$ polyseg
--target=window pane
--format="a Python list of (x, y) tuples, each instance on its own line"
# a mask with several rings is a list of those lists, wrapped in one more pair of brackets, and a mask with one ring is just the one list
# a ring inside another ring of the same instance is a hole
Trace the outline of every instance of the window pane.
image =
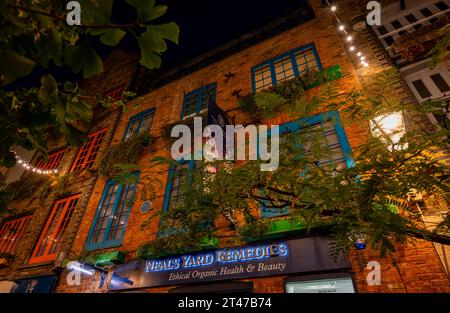
[(63, 241), (66, 230), (78, 202), (80, 196), (78, 195), (56, 201), (49, 218), (39, 239), (31, 257), (28, 263), (38, 263), (47, 261), (51, 261), (55, 259)]
[(308, 71), (315, 71), (319, 70), (319, 68), (318, 63), (313, 50), (312, 48), (308, 48), (308, 49), (298, 52), (295, 54), (295, 58), (297, 63), (298, 69), (300, 75), (307, 72)]
[(432, 96), (432, 95), (425, 85), (422, 80), (417, 80), (412, 82), (413, 85), (421, 97), (423, 99), (427, 98)]
[(287, 56), (274, 63), (274, 67), (275, 71), (276, 79), (277, 82), (283, 81), (288, 79), (294, 77), (294, 72), (292, 63), (291, 58), (290, 56)]
[(308, 280), (293, 282), (286, 282), (286, 292), (289, 293), (355, 293), (354, 286), (351, 277), (344, 277), (342, 278), (331, 278), (316, 280)]
[(137, 117), (133, 117), (135, 118), (130, 119), (128, 126), (128, 128), (124, 139), (125, 141), (132, 137), (136, 133), (139, 126), (139, 118)]
[(439, 10), (444, 11), (448, 9), (448, 8), (447, 4), (442, 1), (435, 3), (435, 5)]
[(433, 15), (431, 11), (427, 8), (423, 8), (425, 9), (421, 9), (420, 11), (423, 15), (424, 17), (428, 17)]
[(269, 86), (272, 86), (272, 82), (270, 65), (268, 64), (263, 66), (262, 66), (255, 69), (254, 71), (255, 83), (255, 87), (256, 91), (263, 89)]
[(5, 222), (0, 228), (0, 253), (14, 254), (16, 250), (18, 242), (23, 234), (25, 229), (31, 220), (31, 216), (25, 216), (27, 217), (20, 218)]
[(101, 206), (98, 215), (90, 241), (92, 243), (100, 242), (103, 241), (104, 235), (107, 227), (108, 221), (113, 211), (114, 205), (119, 187), (119, 185), (110, 184), (107, 188), (106, 193)]
[(450, 91), (450, 89), (447, 83), (439, 73), (435, 74), (430, 76), (433, 81), (442, 93), (449, 91)]
[(182, 192), (183, 186), (185, 183), (187, 176), (187, 169), (189, 169), (189, 162), (186, 162), (176, 167), (173, 173), (172, 179), (172, 183), (169, 196), (169, 209), (175, 206), (183, 201), (183, 196)]

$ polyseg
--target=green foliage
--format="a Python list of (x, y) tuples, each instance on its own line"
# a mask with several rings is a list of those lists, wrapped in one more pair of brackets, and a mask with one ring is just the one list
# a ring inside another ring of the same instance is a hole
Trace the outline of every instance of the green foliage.
[[(167, 50), (166, 41), (178, 43), (179, 29), (175, 23), (158, 24), (156, 20), (164, 15), (168, 6), (155, 5), (155, 1), (127, 1), (136, 13), (136, 18), (125, 24), (118, 24), (113, 21), (112, 12), (115, 1), (105, 0), (79, 0), (82, 10), (82, 25), (67, 25), (66, 18), (67, 10), (63, 1), (5, 0), (0, 2), (0, 88), (0, 122), (3, 136), (0, 149), (0, 166), (10, 167), (14, 165), (11, 159), (10, 148), (16, 144), (28, 149), (38, 148), (45, 156), (48, 133), (63, 134), (69, 145), (80, 146), (86, 139), (86, 133), (78, 125), (88, 125), (92, 118), (92, 100), (98, 100), (106, 106), (116, 105), (126, 109), (125, 102), (133, 96), (127, 91), (120, 100), (98, 99), (91, 95), (82, 95), (82, 91), (72, 82), (56, 82), (50, 72), (40, 77), (40, 87), (13, 89), (12, 83), (21, 78), (25, 80), (38, 67), (46, 73), (57, 67), (67, 66), (73, 73), (82, 73), (83, 79), (99, 74), (103, 71), (103, 60), (95, 49), (93, 42), (98, 38), (101, 44), (108, 46), (117, 46), (127, 35), (135, 37), (141, 49), (141, 64), (151, 69), (159, 67), (161, 63), (161, 54)], [(35, 82), (28, 80), (26, 85), (39, 86), (39, 81)]]
[(443, 27), (438, 31), (441, 36), (442, 34), (442, 37), (438, 42), (434, 48), (429, 51), (428, 56), (431, 56), (431, 60), (430, 63), (431, 67), (435, 67), (438, 64), (446, 60), (447, 60), (448, 57), (450, 53), (450, 24), (447, 24), (447, 25)]
[(98, 169), (100, 176), (107, 177), (114, 177), (119, 180), (122, 177), (129, 177), (130, 173), (135, 171), (139, 168), (135, 164), (139, 155), (143, 148), (143, 135), (139, 136), (135, 136), (126, 141), (123, 141), (117, 144), (107, 147), (104, 151), (99, 163), (99, 169)]
[(11, 201), (13, 201), (31, 198), (46, 182), (48, 179), (47, 177), (39, 176), (32, 174), (24, 174), (21, 179), (8, 185), (4, 184), (0, 187), (0, 212), (3, 212), (13, 210), (14, 208), (9, 207)]
[[(195, 245), (197, 233), (213, 231), (211, 222), (221, 215), (226, 216), (229, 221), (237, 224), (236, 235), (244, 238), (260, 236), (268, 230), (267, 220), (259, 220), (258, 208), (263, 205), (275, 212), (289, 210), (291, 219), (300, 220), (306, 231), (327, 226), (334, 242), (330, 253), (337, 258), (351, 250), (357, 239), (365, 238), (368, 245), (384, 256), (395, 250), (396, 243), (401, 243), (412, 237), (450, 244), (447, 218), (433, 233), (423, 227), (415, 205), (408, 198), (412, 189), (420, 191), (424, 196), (436, 194), (445, 199), (449, 199), (450, 187), (450, 169), (433, 157), (432, 151), (448, 149), (447, 140), (450, 130), (443, 120), (436, 132), (426, 132), (411, 118), (411, 126), (397, 145), (386, 146), (388, 135), (372, 136), (353, 150), (354, 163), (352, 167), (336, 170), (331, 166), (320, 165), (318, 161), (330, 157), (330, 151), (324, 148), (322, 130), (300, 124), (300, 131), (284, 135), (280, 148), (280, 165), (274, 172), (260, 172), (261, 161), (241, 162), (214, 161), (207, 164), (198, 163), (194, 171), (186, 169), (188, 178), (182, 186), (183, 199), (166, 212), (160, 212), (161, 228), (168, 236), (147, 246), (151, 255), (159, 255), (165, 251), (178, 251), (181, 240), (189, 238), (186, 245)], [(370, 78), (371, 86), (342, 95), (330, 84), (325, 85), (320, 92), (309, 101), (304, 100), (303, 92), (291, 92), (289, 88), (279, 91), (267, 91), (270, 103), (278, 104), (281, 98), (294, 100), (295, 117), (300, 119), (321, 111), (338, 110), (345, 125), (367, 127), (374, 117), (391, 112), (404, 112), (413, 118), (434, 109), (437, 104), (420, 107), (398, 99), (396, 92), (399, 81), (398, 71), (390, 70)], [(212, 166), (216, 171), (212, 174), (206, 171)]]

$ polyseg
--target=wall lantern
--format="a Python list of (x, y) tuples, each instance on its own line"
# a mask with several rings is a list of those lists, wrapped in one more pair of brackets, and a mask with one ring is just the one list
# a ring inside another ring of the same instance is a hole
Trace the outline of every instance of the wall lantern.
[(401, 138), (405, 135), (406, 131), (404, 119), (402, 112), (394, 112), (384, 115), (380, 115), (376, 117), (370, 121), (370, 129), (372, 134), (380, 139), (384, 143), (390, 151), (402, 149), (408, 148), (406, 143), (401, 146), (399, 144)]

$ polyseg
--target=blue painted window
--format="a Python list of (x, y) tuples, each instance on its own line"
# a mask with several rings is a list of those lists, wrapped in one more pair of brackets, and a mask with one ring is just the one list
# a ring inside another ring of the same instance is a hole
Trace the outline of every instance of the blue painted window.
[(90, 230), (86, 244), (86, 250), (93, 250), (106, 248), (120, 246), (124, 235), (128, 219), (134, 199), (139, 173), (134, 173), (128, 182), (120, 183), (116, 183), (110, 179), (106, 184), (99, 204), (95, 218)]
[(319, 57), (314, 44), (309, 44), (307, 45), (288, 52), (266, 61), (252, 68), (252, 77), (253, 93), (265, 89), (271, 86), (274, 86), (278, 83), (292, 78), (300, 76), (310, 71), (318, 71), (322, 69)]
[[(311, 127), (323, 134), (323, 144), (326, 148), (326, 151), (323, 156), (318, 162), (319, 166), (326, 167), (330, 167), (336, 170), (347, 168), (352, 166), (353, 164), (352, 152), (344, 129), (342, 125), (337, 111), (332, 111), (327, 113), (299, 120), (296, 122), (290, 122), (280, 125), (280, 145), (282, 145), (282, 141), (283, 134), (293, 133), (304, 127)], [(261, 204), (261, 217), (271, 217), (285, 215), (289, 214), (289, 208), (277, 209), (270, 209)]]
[(126, 141), (134, 136), (137, 136), (146, 132), (150, 132), (155, 112), (153, 108), (142, 112), (130, 118), (124, 137), (124, 141)]
[(183, 196), (182, 192), (183, 184), (185, 184), (189, 174), (189, 170), (195, 170), (195, 160), (190, 160), (188, 161), (180, 161), (178, 166), (171, 166), (169, 170), (168, 179), (165, 192), (165, 197), (163, 205), (163, 209), (166, 211), (172, 207), (183, 201)]
[[(190, 171), (195, 169), (195, 160), (181, 160), (178, 165), (170, 167), (166, 187), (164, 200), (163, 205), (163, 210), (167, 211), (179, 204), (183, 202), (183, 188), (185, 184), (187, 179), (192, 179), (188, 176), (190, 176)], [(158, 237), (162, 237), (174, 234), (180, 230), (174, 229), (166, 229), (162, 230), (160, 229), (158, 233)], [(160, 220), (160, 225), (162, 222)]]
[(186, 118), (205, 111), (207, 108), (209, 97), (212, 97), (214, 101), (216, 98), (216, 94), (217, 84), (215, 83), (210, 84), (194, 90), (188, 93), (184, 97), (183, 106), (181, 114), (181, 118)]

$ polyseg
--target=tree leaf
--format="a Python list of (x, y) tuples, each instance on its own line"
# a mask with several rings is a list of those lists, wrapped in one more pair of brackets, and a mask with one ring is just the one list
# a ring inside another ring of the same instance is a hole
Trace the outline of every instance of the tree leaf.
[(155, 5), (155, 0), (127, 0), (127, 4), (128, 3), (135, 8), (138, 18), (143, 21), (147, 21), (151, 18), (153, 9)]
[(150, 21), (158, 18), (164, 15), (166, 12), (168, 8), (166, 5), (157, 5), (155, 6), (154, 6), (150, 13), (148, 17), (149, 18), (144, 21)]
[(68, 47), (64, 59), (65, 63), (69, 66), (74, 73), (78, 73), (83, 69), (83, 78), (88, 78), (98, 74), (103, 71), (103, 62), (101, 58), (92, 47), (86, 40), (73, 47)]
[(114, 29), (105, 29), (101, 35), (100, 40), (103, 44), (111, 46), (116, 46), (123, 38), (126, 34), (126, 32), (120, 29), (116, 28)]
[(170, 40), (175, 43), (178, 43), (179, 29), (178, 25), (174, 23), (168, 23), (161, 25), (154, 25), (148, 26), (146, 31), (142, 35), (138, 37), (138, 42), (140, 46), (141, 52), (141, 56), (140, 63), (150, 69), (158, 68), (161, 64), (160, 54), (168, 49), (165, 40)]
[(10, 48), (5, 48), (0, 51), (0, 85), (4, 86), (14, 81), (18, 78), (26, 76), (30, 74), (33, 70), (36, 64), (36, 62), (26, 57), (19, 54), (14, 50)]

